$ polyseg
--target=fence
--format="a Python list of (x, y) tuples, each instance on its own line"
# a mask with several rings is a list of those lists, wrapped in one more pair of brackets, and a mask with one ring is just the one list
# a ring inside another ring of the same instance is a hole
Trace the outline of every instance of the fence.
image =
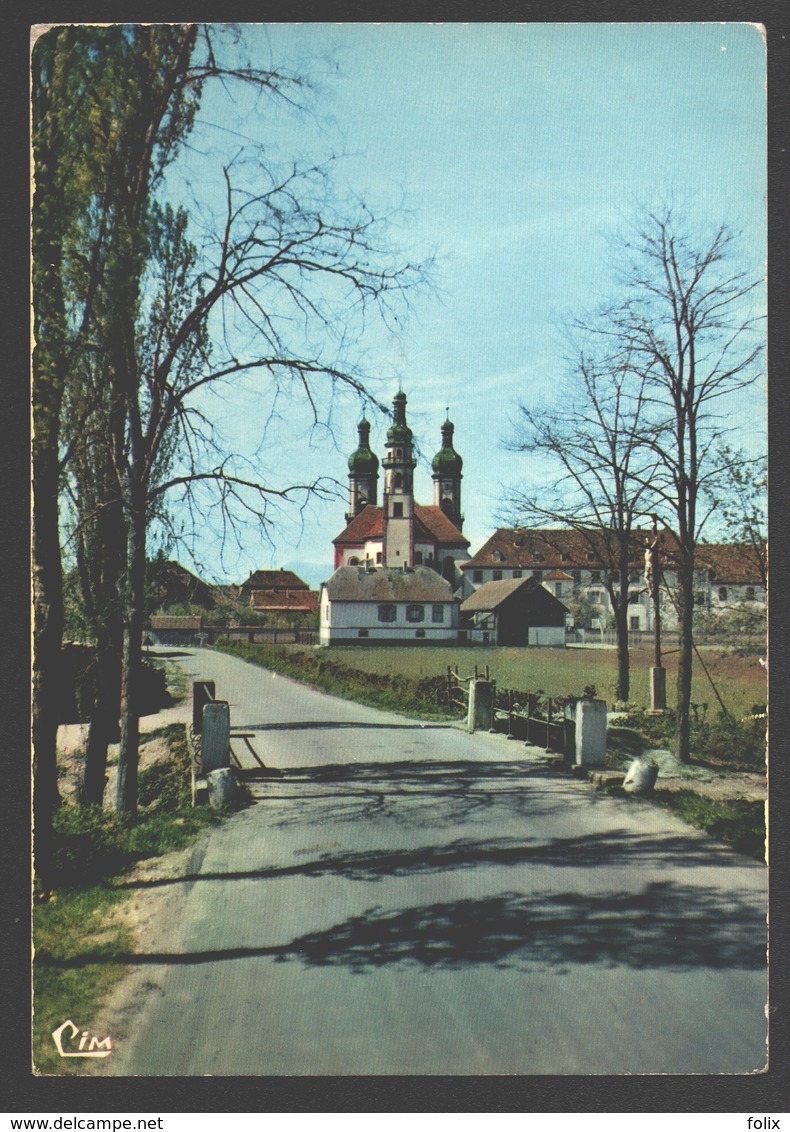
[(506, 734), (509, 739), (520, 739), (526, 742), (563, 755), (572, 753), (575, 748), (575, 720), (565, 709), (577, 702), (575, 698), (559, 698), (545, 697), (538, 693), (522, 693), (507, 689), (498, 689), (495, 681), (491, 681), (489, 665), (482, 670), (475, 666), (474, 675), (462, 678), (457, 667), (447, 666), (447, 698), (449, 703), (466, 710), (468, 718), (474, 725), (476, 704), (471, 702), (478, 697), (480, 683), (490, 684), (491, 695), (486, 697), (486, 705), (490, 701), (490, 730)]

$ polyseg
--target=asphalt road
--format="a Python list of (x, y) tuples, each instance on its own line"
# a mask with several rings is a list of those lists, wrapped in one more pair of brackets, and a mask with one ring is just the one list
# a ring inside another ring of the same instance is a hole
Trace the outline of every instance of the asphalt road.
[(549, 768), (535, 752), (502, 737), (422, 724), (334, 699), (210, 650), (196, 650), (181, 661), (190, 675), (216, 680), (218, 697), (230, 700), (233, 730), (255, 731), (254, 748), (282, 776), (254, 783), (255, 803), (203, 838), (185, 875), (151, 887), (154, 914), (146, 933), (145, 957), (121, 986), (113, 1054), (100, 1068), (111, 1075), (256, 1075), (748, 1073), (766, 1066), (766, 870), (645, 803), (607, 797)]

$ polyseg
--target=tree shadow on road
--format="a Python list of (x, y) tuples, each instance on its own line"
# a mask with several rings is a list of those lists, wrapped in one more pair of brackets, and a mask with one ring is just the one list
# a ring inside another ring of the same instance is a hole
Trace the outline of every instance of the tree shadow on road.
[(266, 957), (282, 962), (297, 961), (308, 966), (345, 968), (358, 975), (398, 964), (452, 970), (485, 966), (518, 970), (548, 970), (561, 975), (577, 965), (680, 971), (700, 968), (757, 970), (766, 967), (765, 929), (761, 929), (758, 910), (748, 901), (709, 889), (664, 882), (649, 885), (640, 893), (530, 895), (509, 891), (490, 896), (391, 910), (375, 907), (325, 929), (302, 935), (285, 944), (260, 947), (241, 947), (182, 953), (145, 953), (87, 954), (61, 959), (41, 954), (36, 961), (45, 966), (73, 968), (95, 963), (117, 963), (135, 965), (189, 965)]

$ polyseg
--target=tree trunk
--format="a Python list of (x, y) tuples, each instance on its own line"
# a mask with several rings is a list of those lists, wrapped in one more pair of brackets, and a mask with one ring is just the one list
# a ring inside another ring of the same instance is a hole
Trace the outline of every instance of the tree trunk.
[(146, 519), (144, 492), (136, 483), (132, 488), (127, 519), (128, 523), (122, 674), (120, 749), (116, 790), (116, 809), (135, 814), (137, 809), (137, 783), (139, 736), (139, 707), (145, 598)]
[(693, 642), (694, 584), (694, 567), (685, 564), (678, 570), (678, 615), (679, 645), (677, 680), (677, 727), (675, 741), (675, 754), (679, 762), (688, 763), (690, 758), (690, 711), (692, 684)]
[(58, 789), (57, 764), (57, 735), (63, 686), (61, 652), (63, 620), (63, 600), (58, 521), (57, 490), (57, 469), (50, 466), (45, 473), (41, 459), (34, 461), (33, 577), (34, 609), (33, 707), (32, 713), (34, 848), (36, 872), (45, 888), (51, 887), (53, 860), (53, 819), (61, 801)]
[(97, 637), (96, 650), (96, 693), (87, 741), (83, 788), (83, 801), (89, 805), (103, 806), (106, 778), (108, 744), (119, 740), (122, 638), (122, 631), (119, 624), (119, 632), (102, 633)]
[(624, 703), (629, 700), (630, 692), (630, 666), (627, 605), (624, 610), (615, 610), (618, 662), (616, 696), (617, 700)]

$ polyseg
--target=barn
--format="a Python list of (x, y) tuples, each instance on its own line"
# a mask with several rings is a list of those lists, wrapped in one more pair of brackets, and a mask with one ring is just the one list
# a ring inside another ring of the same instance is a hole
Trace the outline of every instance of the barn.
[(533, 577), (520, 579), (500, 580), (484, 584), (461, 604), (461, 627), (470, 642), (515, 646), (565, 647), (566, 606)]

